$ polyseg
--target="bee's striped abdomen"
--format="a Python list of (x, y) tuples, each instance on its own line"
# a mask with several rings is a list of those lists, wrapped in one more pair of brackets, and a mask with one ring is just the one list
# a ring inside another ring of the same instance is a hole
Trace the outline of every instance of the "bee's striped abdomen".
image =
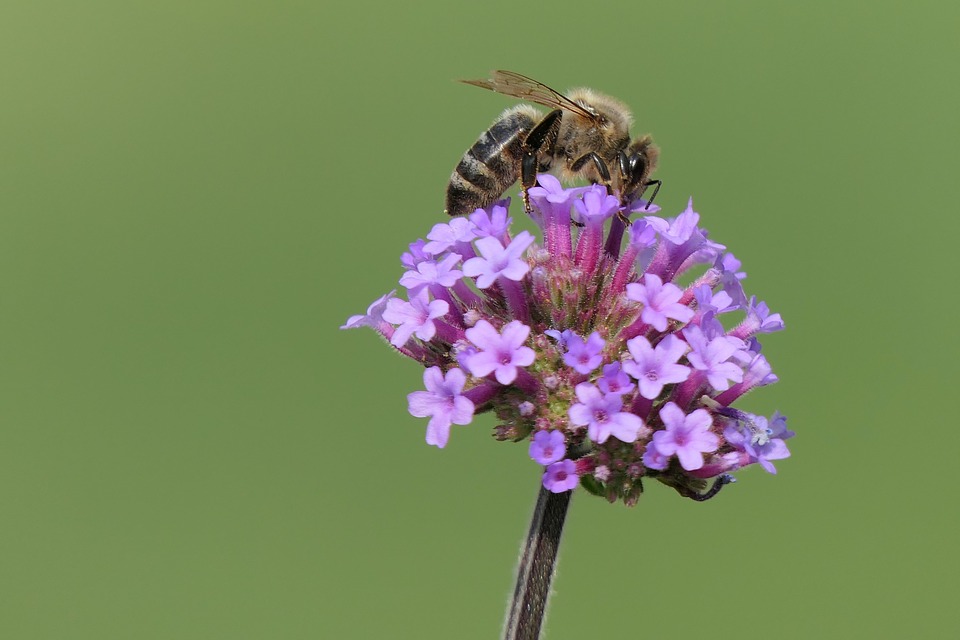
[(465, 154), (451, 176), (446, 199), (446, 212), (452, 216), (472, 213), (475, 209), (484, 207), (496, 201), (519, 177), (522, 153), (521, 149), (523, 138), (536, 124), (535, 111), (524, 105), (509, 110), (487, 130)]

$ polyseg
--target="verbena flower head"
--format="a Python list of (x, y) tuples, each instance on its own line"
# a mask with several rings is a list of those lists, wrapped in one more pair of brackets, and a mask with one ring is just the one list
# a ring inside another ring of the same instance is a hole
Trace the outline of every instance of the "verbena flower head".
[[(642, 202), (624, 208), (600, 186), (565, 189), (551, 176), (540, 176), (540, 186), (530, 190), (534, 219), (542, 227), (542, 241), (525, 231), (510, 235), (509, 199), (437, 226), (402, 255), (404, 297), (392, 292), (376, 300), (363, 315), (352, 316), (342, 328), (370, 327), (401, 353), (425, 366), (424, 389), (408, 394), (409, 413), (429, 419), (426, 442), (441, 448), (448, 444), (451, 425), (468, 425), (477, 414), (491, 412), (499, 419), (493, 435), (499, 440), (528, 441), (528, 455), (543, 468), (542, 485), (554, 492), (566, 491), (578, 486), (613, 501), (635, 504), (643, 489), (643, 478), (655, 479), (698, 501), (712, 496), (732, 478), (727, 474), (755, 463), (775, 474), (774, 462), (790, 455), (785, 441), (792, 436), (781, 413), (765, 418), (731, 407), (745, 393), (778, 380), (760, 349), (759, 334), (783, 330), (783, 320), (763, 302), (743, 293), (741, 263), (702, 229), (692, 202), (675, 218), (658, 217), (659, 208)], [(628, 214), (643, 216), (625, 225)]]

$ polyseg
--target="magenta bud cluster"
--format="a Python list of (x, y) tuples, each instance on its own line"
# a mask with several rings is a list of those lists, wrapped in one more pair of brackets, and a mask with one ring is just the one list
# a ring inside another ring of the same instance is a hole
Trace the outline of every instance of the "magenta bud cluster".
[(371, 327), (399, 352), (424, 366), (424, 389), (408, 395), (408, 410), (415, 417), (428, 418), (426, 443), (442, 448), (448, 444), (452, 425), (469, 425), (477, 413), (492, 412), (498, 419), (493, 435), (500, 440), (528, 441), (530, 459), (543, 467), (542, 485), (556, 493), (580, 486), (609, 500), (635, 504), (643, 490), (643, 478), (656, 479), (690, 498), (710, 494), (710, 479), (720, 478), (716, 488), (730, 481), (729, 473), (755, 463), (775, 474), (774, 461), (790, 456), (785, 440), (793, 436), (783, 415), (759, 416), (731, 407), (746, 392), (778, 381), (762, 352), (758, 335), (783, 330), (783, 321), (763, 303), (743, 293), (741, 263), (702, 229), (692, 202), (675, 218), (659, 217), (659, 208), (641, 200), (624, 207), (601, 186), (564, 189), (553, 176), (543, 175), (529, 193), (535, 220), (543, 231), (540, 242), (528, 231), (510, 234), (509, 199), (433, 227), (425, 240), (416, 240), (400, 258), (406, 270), (398, 282), (408, 293), (399, 298), (394, 290), (373, 302), (364, 314), (351, 317), (342, 328)]

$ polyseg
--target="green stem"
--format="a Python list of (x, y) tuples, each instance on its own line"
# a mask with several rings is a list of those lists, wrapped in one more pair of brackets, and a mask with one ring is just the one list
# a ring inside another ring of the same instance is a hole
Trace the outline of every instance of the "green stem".
[(538, 640), (544, 620), (551, 582), (555, 569), (560, 539), (572, 492), (553, 493), (541, 486), (528, 534), (520, 556), (514, 593), (511, 600), (503, 636), (503, 640)]

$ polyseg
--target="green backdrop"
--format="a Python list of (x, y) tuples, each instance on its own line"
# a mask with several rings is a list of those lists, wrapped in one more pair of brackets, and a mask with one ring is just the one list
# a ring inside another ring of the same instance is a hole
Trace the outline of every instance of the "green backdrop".
[(0, 636), (13, 639), (494, 638), (499, 632), (513, 566), (539, 480), (523, 446), (492, 441), (490, 415), (455, 430), (445, 451), (423, 444), (425, 421), (406, 414), (406, 393), (421, 388), (421, 369), (394, 355), (369, 331), (338, 332), (343, 321), (396, 284), (399, 252), (442, 218), (443, 188), (458, 157), (511, 100), (452, 81), (512, 68), (561, 88), (587, 84), (625, 100), (662, 147), (660, 204), (674, 216), (692, 193), (704, 225), (745, 263), (748, 287), (784, 316), (788, 330), (765, 339), (765, 352), (782, 380), (738, 405), (761, 414), (781, 409), (798, 435), (776, 478), (751, 467), (716, 500), (698, 505), (655, 483), (633, 510), (579, 493), (574, 497), (547, 626), (550, 638), (956, 638), (957, 508), (954, 463), (960, 441), (952, 400), (958, 370), (956, 214), (959, 11), (945, 2), (518, 3), (218, 2), (14, 2), (0, 10)]

